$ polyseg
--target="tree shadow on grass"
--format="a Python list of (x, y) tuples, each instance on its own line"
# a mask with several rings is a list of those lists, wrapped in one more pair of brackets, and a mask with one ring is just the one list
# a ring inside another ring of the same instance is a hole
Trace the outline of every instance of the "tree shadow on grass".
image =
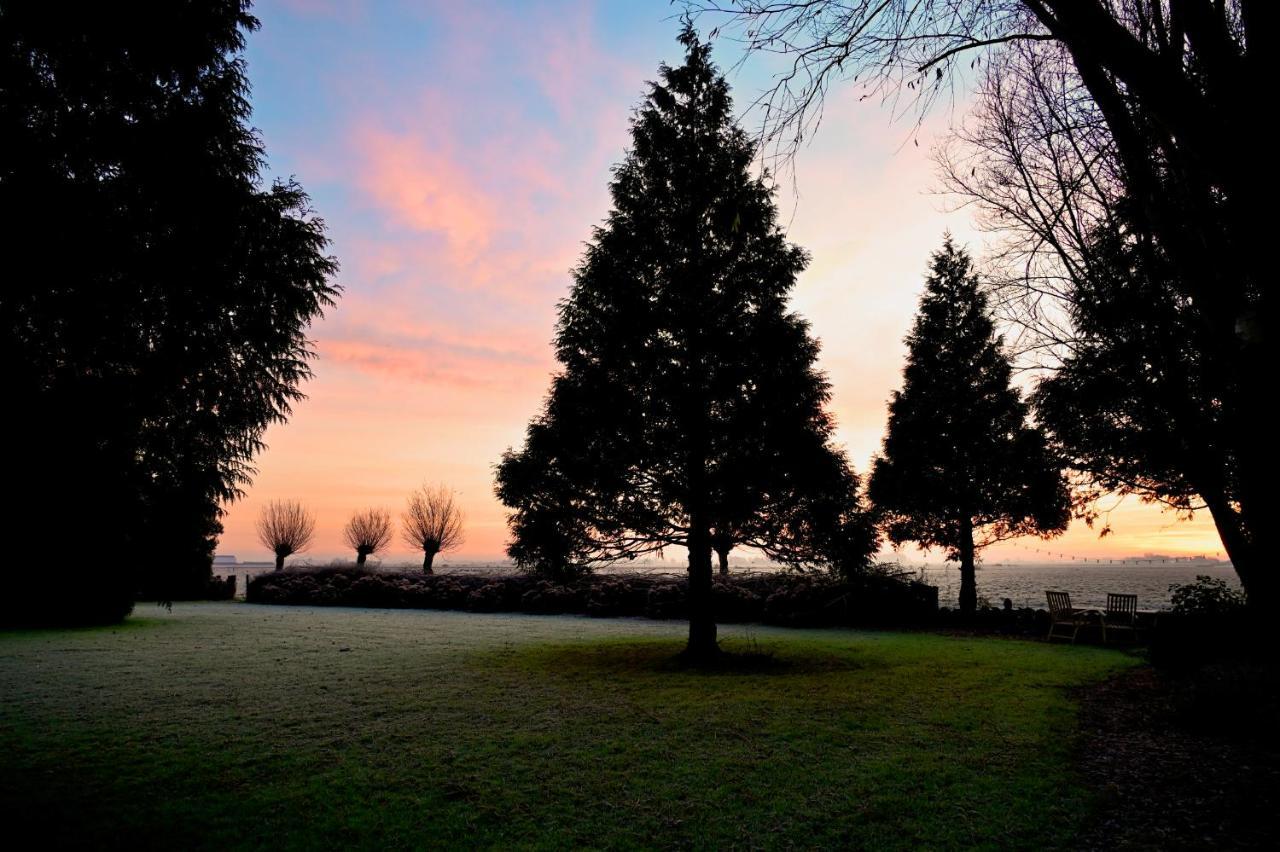
[(0, 637), (15, 638), (26, 636), (47, 638), (56, 635), (81, 636), (100, 634), (139, 633), (173, 625), (174, 621), (155, 616), (130, 615), (120, 622), (96, 625), (60, 625), (55, 623), (45, 624), (0, 625)]
[(867, 654), (851, 650), (840, 653), (802, 646), (765, 645), (752, 641), (728, 640), (721, 642), (721, 652), (716, 658), (692, 660), (685, 657), (682, 643), (663, 640), (615, 640), (593, 642), (535, 645), (485, 655), (487, 664), (531, 670), (541, 670), (563, 676), (572, 676), (672, 675), (778, 677), (859, 670), (879, 664)]

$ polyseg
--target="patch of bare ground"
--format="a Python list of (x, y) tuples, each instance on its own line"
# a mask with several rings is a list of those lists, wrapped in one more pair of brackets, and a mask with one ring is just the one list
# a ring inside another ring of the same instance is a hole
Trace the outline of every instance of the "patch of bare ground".
[(1274, 667), (1235, 664), (1205, 668), (1190, 674), (1175, 675), (1147, 666), (1131, 668), (1082, 691), (1078, 761), (1087, 783), (1099, 793), (1099, 804), (1076, 848), (1117, 850), (1220, 849), (1280, 849), (1280, 740), (1277, 736), (1277, 673)]

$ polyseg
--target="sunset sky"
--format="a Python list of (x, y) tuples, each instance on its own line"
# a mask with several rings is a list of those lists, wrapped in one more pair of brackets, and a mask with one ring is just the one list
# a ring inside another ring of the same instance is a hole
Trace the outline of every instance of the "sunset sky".
[[(307, 394), (288, 424), (270, 428), (254, 486), (228, 513), (218, 552), (247, 561), (269, 557), (254, 535), (254, 520), (267, 499), (301, 499), (318, 517), (318, 541), (307, 556), (319, 562), (345, 554), (339, 529), (354, 509), (382, 505), (398, 515), (408, 491), (425, 481), (447, 483), (458, 490), (466, 512), (467, 544), (447, 561), (501, 559), (507, 535), (503, 508), (493, 496), (493, 466), (505, 448), (520, 443), (527, 420), (537, 412), (555, 366), (550, 346), (557, 300), (566, 295), (583, 243), (608, 210), (608, 173), (628, 145), (628, 118), (661, 61), (680, 62), (677, 10), (663, 0), (486, 3), (263, 0), (254, 8), (263, 28), (249, 37), (247, 56), (255, 122), (265, 139), (271, 176), (297, 176), (328, 225), (345, 292), (337, 308), (312, 331), (319, 356)], [(947, 229), (979, 256), (984, 242), (965, 211), (930, 191), (936, 182), (929, 154), (964, 107), (936, 109), (919, 132), (846, 86), (828, 104), (824, 124), (778, 192), (790, 238), (813, 253), (792, 300), (823, 343), (822, 365), (832, 380), (839, 435), (860, 474), (879, 446), (928, 258)], [(1114, 534), (1103, 540), (1081, 525), (1048, 545), (1035, 539), (988, 550), (987, 559), (1036, 559), (1033, 548), (1090, 557), (1129, 556), (1149, 552), (1216, 555), (1222, 550), (1207, 515), (1188, 523), (1130, 500), (1110, 515)], [(770, 70), (755, 59), (729, 76), (741, 112), (767, 84)], [(721, 41), (714, 56), (727, 69), (741, 57), (737, 45)], [(412, 558), (398, 540), (386, 560)]]

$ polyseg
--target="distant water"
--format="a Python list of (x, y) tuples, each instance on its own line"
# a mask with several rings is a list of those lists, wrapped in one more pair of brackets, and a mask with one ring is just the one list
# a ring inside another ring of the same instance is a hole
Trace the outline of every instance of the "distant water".
[[(1045, 590), (1068, 591), (1075, 606), (1104, 607), (1108, 592), (1137, 594), (1139, 609), (1162, 609), (1170, 606), (1169, 585), (1193, 582), (1198, 574), (1226, 580), (1234, 588), (1239, 588), (1238, 577), (1229, 562), (1206, 561), (1149, 563), (1130, 562), (1107, 564), (1076, 562), (1030, 563), (990, 563), (977, 567), (977, 594), (998, 608), (1006, 596), (1017, 607), (1045, 608)], [(954, 563), (913, 564), (905, 561), (901, 566), (904, 571), (938, 587), (940, 605), (954, 607), (958, 605), (959, 573)], [(511, 563), (450, 561), (436, 566), (439, 574), (508, 574), (516, 570)], [(623, 563), (598, 569), (601, 574), (684, 574), (685, 568), (679, 562), (662, 563)], [(735, 561), (731, 556), (731, 570), (734, 574), (777, 571), (779, 566), (753, 561)], [(386, 565), (379, 570), (420, 570), (420, 564)]]
[[(1070, 592), (1073, 605), (1093, 607), (1105, 606), (1107, 592), (1137, 594), (1139, 609), (1169, 608), (1170, 600), (1169, 585), (1193, 582), (1197, 575), (1206, 575), (1227, 581), (1234, 588), (1239, 588), (1237, 574), (1229, 563), (1109, 564), (1057, 563), (997, 563), (979, 566), (976, 579), (978, 595), (998, 607), (1006, 597), (1011, 599), (1015, 607), (1029, 606), (1042, 608), (1046, 605), (1045, 590), (1060, 590)], [(955, 607), (958, 602), (960, 571), (952, 564), (931, 564), (919, 569), (926, 582), (939, 587), (939, 605)]]

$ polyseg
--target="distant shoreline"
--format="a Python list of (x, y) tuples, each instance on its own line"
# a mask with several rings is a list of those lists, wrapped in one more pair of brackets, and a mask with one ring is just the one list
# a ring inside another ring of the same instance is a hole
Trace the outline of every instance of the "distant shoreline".
[[(977, 576), (979, 596), (993, 606), (1000, 606), (1007, 597), (1015, 607), (1045, 607), (1045, 590), (1068, 591), (1075, 603), (1096, 608), (1105, 604), (1107, 592), (1138, 594), (1140, 609), (1157, 609), (1169, 607), (1169, 585), (1193, 582), (1198, 575), (1207, 575), (1239, 587), (1238, 578), (1231, 562), (1201, 558), (1179, 558), (1155, 556), (1127, 560), (979, 563)], [(941, 562), (897, 563), (904, 573), (938, 587), (940, 605), (954, 607), (958, 603), (959, 574), (954, 563)], [(513, 563), (496, 561), (458, 562), (444, 561), (434, 566), (437, 574), (509, 574), (518, 570)], [(213, 565), (214, 575), (237, 577), (237, 593), (242, 595), (250, 578), (275, 570), (272, 562), (223, 562)], [(637, 562), (605, 566), (597, 570), (602, 574), (683, 574), (686, 568), (678, 563)], [(370, 570), (385, 572), (411, 572), (421, 570), (421, 563), (397, 560), (370, 564)], [(731, 563), (731, 573), (771, 573), (784, 567), (764, 562)], [(341, 560), (301, 560), (288, 562), (285, 570), (324, 567)]]

